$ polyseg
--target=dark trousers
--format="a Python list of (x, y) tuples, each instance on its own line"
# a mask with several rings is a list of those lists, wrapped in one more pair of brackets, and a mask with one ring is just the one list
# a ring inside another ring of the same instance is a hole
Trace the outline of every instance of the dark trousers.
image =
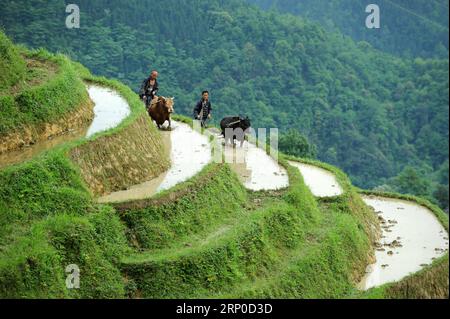
[(195, 120), (199, 120), (201, 122), (201, 126), (204, 127), (208, 126), (207, 125), (208, 120), (209, 122), (208, 116), (204, 117), (200, 119), (198, 119), (199, 114), (196, 114), (194, 111), (193, 117)]
[(203, 127), (207, 127), (207, 123), (209, 119), (206, 117), (207, 118), (203, 118), (201, 121), (201, 126)]

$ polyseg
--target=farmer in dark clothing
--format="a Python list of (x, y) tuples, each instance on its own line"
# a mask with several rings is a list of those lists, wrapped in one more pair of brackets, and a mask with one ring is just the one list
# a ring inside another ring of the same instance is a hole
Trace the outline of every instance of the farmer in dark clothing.
[(144, 100), (147, 109), (149, 108), (151, 104), (156, 102), (158, 98), (156, 95), (159, 89), (157, 79), (158, 75), (158, 71), (152, 71), (149, 77), (145, 80), (143, 82), (141, 86), (140, 93), (140, 98)]
[(212, 109), (211, 104), (209, 100), (209, 92), (207, 91), (203, 91), (202, 94), (202, 98), (196, 105), (194, 111), (194, 118), (201, 121), (202, 128), (206, 126), (206, 121), (212, 117), (211, 113)]

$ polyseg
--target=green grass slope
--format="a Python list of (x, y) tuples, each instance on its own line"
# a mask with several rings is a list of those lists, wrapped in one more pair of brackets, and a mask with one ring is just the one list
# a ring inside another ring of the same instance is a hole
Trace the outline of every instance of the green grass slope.
[[(123, 278), (118, 266), (119, 259), (129, 250), (125, 234), (125, 227), (112, 207), (97, 204), (81, 173), (80, 168), (70, 158), (70, 152), (78, 147), (95, 142), (105, 137), (119, 135), (143, 116), (145, 111), (137, 96), (127, 87), (118, 82), (92, 76), (88, 70), (62, 56), (56, 57), (39, 50), (38, 56), (64, 61), (70, 77), (75, 76), (75, 91), (79, 83), (83, 88), (83, 94), (87, 95), (83, 82), (87, 81), (115, 89), (128, 101), (132, 113), (117, 127), (89, 138), (68, 142), (23, 163), (0, 169), (0, 298), (119, 298), (125, 296), (125, 287)], [(66, 289), (66, 267), (75, 263), (81, 270), (80, 289)], [(66, 76), (64, 68), (59, 68), (60, 73), (54, 75), (41, 85), (54, 92), (56, 97), (60, 96), (59, 87), (60, 80)], [(161, 137), (155, 127), (148, 125), (149, 133), (157, 140)], [(43, 102), (43, 108), (47, 107), (53, 111), (52, 98)], [(29, 89), (25, 86), (16, 94), (20, 95)]]
[[(283, 160), (290, 178), (290, 187), (280, 191), (249, 193), (244, 197), (234, 195), (238, 181), (227, 165), (211, 166), (191, 181), (179, 186), (177, 191), (167, 193), (151, 202), (139, 202), (134, 208), (132, 203), (120, 204), (121, 217), (129, 227), (129, 243), (136, 251), (122, 259), (121, 266), (127, 279), (129, 296), (146, 298), (277, 297), (299, 298), (304, 297), (341, 298), (350, 292), (362, 274), (371, 257), (371, 238), (374, 230), (365, 225), (373, 224), (373, 214), (361, 201), (348, 182), (345, 195), (319, 202), (313, 197), (297, 169), (290, 166)], [(200, 180), (212, 170), (218, 170), (214, 178), (208, 178), (206, 184)], [(204, 203), (193, 217), (188, 206)], [(235, 198), (235, 207), (224, 206), (222, 201), (228, 202), (230, 195)], [(215, 190), (220, 190), (221, 198), (214, 200)], [(178, 234), (174, 235), (169, 229), (176, 229)], [(144, 241), (140, 234), (144, 226)], [(248, 196), (247, 204), (241, 200)], [(169, 237), (170, 241), (160, 240)], [(208, 218), (212, 222), (205, 224)], [(204, 214), (205, 206), (209, 209)]]
[[(373, 259), (371, 244), (373, 239), (377, 234), (377, 230), (373, 215), (364, 204), (349, 182), (348, 178), (341, 172), (327, 165), (321, 164), (335, 173), (344, 190), (341, 196), (317, 200), (316, 223), (307, 223), (303, 230), (306, 235), (293, 249), (286, 250), (274, 266), (272, 271), (244, 281), (231, 289), (225, 290), (212, 296), (222, 298), (344, 298), (354, 289), (355, 285), (360, 279), (368, 262)], [(312, 197), (301, 176), (296, 168), (287, 166), (291, 183), (288, 203), (298, 205), (305, 201), (305, 197)], [(291, 160), (306, 161), (290, 157), (284, 157)], [(306, 210), (300, 210), (303, 216)]]
[[(263, 298), (342, 298), (359, 295), (354, 287), (364, 273), (366, 265), (373, 260), (373, 243), (379, 232), (376, 216), (363, 202), (357, 189), (353, 187), (344, 173), (329, 165), (281, 155), (280, 162), (288, 171), (290, 187), (276, 191), (251, 192), (246, 190), (228, 165), (211, 163), (191, 179), (150, 199), (100, 206), (83, 176), (83, 172), (71, 156), (73, 151), (92, 144), (104, 151), (102, 140), (119, 135), (146, 116), (142, 103), (130, 89), (116, 81), (94, 77), (82, 66), (62, 58), (81, 84), (86, 81), (110, 87), (118, 91), (129, 103), (132, 114), (117, 127), (89, 138), (63, 144), (29, 161), (0, 170), (0, 298), (214, 298), (244, 297)], [(299, 170), (289, 165), (287, 159), (307, 162), (329, 170), (335, 174), (344, 191), (341, 196), (319, 199), (314, 197), (304, 182)], [(420, 283), (432, 279), (445, 286), (443, 271), (449, 267), (444, 261), (430, 274), (427, 270), (407, 279), (424, 289), (413, 296), (436, 296), (442, 293)], [(66, 289), (66, 267), (74, 263), (80, 268), (80, 289)], [(404, 289), (412, 284), (406, 281), (391, 289), (369, 292), (369, 296), (404, 297)], [(148, 122), (148, 130), (158, 139), (158, 130)]]
[[(1, 239), (0, 252), (0, 297), (5, 298), (24, 298), (119, 297), (123, 295), (123, 285), (120, 273), (114, 265), (114, 261), (121, 254), (121, 250), (126, 249), (123, 227), (112, 209), (95, 205), (86, 188), (81, 181), (77, 170), (62, 152), (54, 152), (27, 163), (0, 171), (0, 235)], [(65, 268), (71, 264), (77, 264), (83, 272), (81, 290), (67, 290), (65, 284)]]
[(174, 247), (176, 243), (184, 240), (191, 234), (198, 234), (222, 225), (228, 219), (232, 219), (236, 212), (245, 208), (248, 200), (248, 195), (228, 166), (210, 164), (194, 179), (182, 184), (168, 192), (160, 194), (150, 200), (116, 204), (114, 206), (122, 219), (129, 229), (128, 236), (137, 250), (152, 249), (166, 247)]
[[(449, 86), (448, 59), (414, 59), (400, 58), (375, 50), (366, 42), (356, 42), (331, 26), (335, 32), (329, 32), (315, 23), (295, 16), (263, 11), (240, 0), (145, 0), (138, 2), (109, 1), (105, 12), (105, 2), (82, 0), (78, 2), (84, 22), (80, 30), (64, 28), (62, 24), (65, 18), (64, 1), (33, 0), (33, 5), (18, 5), (27, 1), (3, 0), (0, 19), (7, 32), (20, 42), (35, 48), (43, 46), (55, 52), (65, 52), (97, 74), (118, 78), (136, 90), (152, 68), (160, 70), (161, 95), (177, 97), (177, 112), (190, 115), (202, 89), (210, 89), (216, 124), (224, 116), (242, 113), (251, 117), (254, 127), (279, 127), (281, 134), (292, 128), (308, 137), (309, 141), (317, 146), (318, 156), (322, 161), (341, 167), (358, 187), (371, 188), (381, 185), (401, 173), (405, 166), (412, 166), (427, 179), (435, 181), (426, 190), (430, 197), (435, 191), (448, 189), (448, 149)], [(408, 14), (398, 17), (398, 8), (382, 15), (382, 30), (366, 30), (364, 22), (366, 16), (364, 2), (351, 0), (321, 1), (278, 0), (304, 9), (313, 8), (315, 14), (326, 20), (358, 24), (358, 30), (368, 36), (387, 32), (380, 39), (394, 45), (418, 46), (433, 50), (432, 37), (423, 32), (424, 24), (417, 24), (417, 17)], [(433, 18), (446, 15), (436, 4), (421, 0), (401, 0), (403, 6), (417, 12), (429, 12)], [(382, 11), (392, 7), (387, 0), (379, 3)], [(152, 19), (142, 12), (144, 8), (151, 9)], [(442, 34), (448, 38), (448, 30)]]
[(17, 49), (0, 29), (0, 92), (14, 85), (21, 79), (25, 76), (26, 64), (24, 60), (20, 55)]
[[(0, 32), (1, 50), (5, 52), (6, 59), (2, 57), (0, 64), (2, 77), (0, 91), (0, 108), (2, 115), (0, 119), (0, 139), (9, 133), (19, 133), (29, 127), (35, 127), (48, 123), (54, 122), (83, 105), (87, 104), (89, 99), (84, 85), (69, 59), (62, 55), (52, 55), (44, 50), (28, 51), (13, 46), (8, 48), (5, 44), (11, 43)], [(8, 65), (6, 70), (2, 64)], [(7, 77), (4, 82), (3, 76)]]

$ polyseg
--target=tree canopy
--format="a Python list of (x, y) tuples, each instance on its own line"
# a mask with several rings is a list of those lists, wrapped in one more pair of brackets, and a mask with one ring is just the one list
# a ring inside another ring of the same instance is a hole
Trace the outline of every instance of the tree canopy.
[(357, 0), (246, 0), (250, 3), (255, 4), (265, 9), (273, 9), (297, 15), (316, 21), (327, 30), (331, 32), (339, 31), (357, 41), (367, 41), (380, 50), (401, 56), (412, 57), (437, 57), (448, 58), (449, 40), (449, 0), (439, 0), (428, 1), (420, 0), (379, 0), (375, 2), (380, 10), (380, 29), (366, 29), (365, 22), (368, 15), (365, 8), (372, 2)]

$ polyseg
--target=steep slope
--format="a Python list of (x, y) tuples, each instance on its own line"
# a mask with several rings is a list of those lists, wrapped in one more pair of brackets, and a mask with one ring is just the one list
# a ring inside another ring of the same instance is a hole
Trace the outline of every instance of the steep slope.
[(67, 58), (61, 55), (54, 56), (42, 51), (27, 52), (12, 45), (2, 32), (0, 32), (0, 44), (2, 52), (0, 59), (0, 65), (2, 77), (0, 87), (0, 108), (2, 116), (0, 120), (0, 154), (9, 151), (19, 149), (84, 126), (93, 119), (92, 105), (83, 83), (76, 73), (73, 66)]
[[(278, 127), (282, 132), (292, 128), (303, 133), (318, 149), (318, 158), (346, 170), (357, 187), (371, 188), (383, 184), (387, 179), (400, 173), (409, 164), (428, 179), (433, 179), (433, 184), (425, 187), (430, 199), (440, 185), (449, 188), (445, 170), (448, 155), (448, 60), (402, 59), (376, 51), (366, 42), (357, 43), (339, 33), (331, 33), (306, 20), (273, 12), (265, 13), (240, 1), (198, 0), (189, 1), (163, 0), (125, 4), (120, 1), (80, 1), (79, 5), (83, 19), (82, 29), (67, 29), (62, 27), (65, 20), (65, 1), (5, 1), (0, 19), (7, 32), (20, 42), (35, 47), (44, 46), (54, 51), (65, 52), (91, 69), (94, 73), (117, 78), (136, 89), (152, 68), (160, 70), (161, 94), (177, 97), (177, 112), (189, 115), (202, 89), (210, 89), (214, 106), (214, 118), (216, 122), (225, 116), (241, 113), (250, 115), (254, 127)], [(21, 16), (27, 16), (26, 20), (18, 24)]]
[[(114, 160), (119, 164), (105, 171), (114, 176), (125, 169), (139, 171), (139, 165), (146, 161), (153, 169), (142, 170), (133, 176), (133, 183), (160, 173), (169, 165), (158, 131), (152, 125), (140, 101), (132, 91), (118, 82), (94, 77), (83, 67), (72, 62), (67, 57), (50, 55), (47, 51), (29, 52), (24, 50), (20, 53), (27, 57), (38, 57), (42, 64), (61, 61), (58, 71), (43, 78), (37, 87), (17, 86), (14, 93), (0, 96), (6, 99), (16, 96), (33, 96), (28, 90), (45, 94), (46, 99), (40, 100), (39, 107), (43, 110), (48, 109), (50, 113), (36, 111), (41, 118), (39, 124), (45, 126), (54, 125), (53, 119), (67, 126), (71, 119), (57, 109), (56, 103), (64, 103), (65, 99), (57, 100), (66, 92), (64, 84), (72, 84), (75, 91), (79, 85), (81, 96), (88, 96), (87, 82), (111, 88), (123, 97), (129, 105), (131, 114), (112, 129), (103, 131), (97, 127), (97, 133), (87, 139), (85, 135), (76, 135), (61, 141), (50, 148), (0, 169), (0, 298), (104, 298), (121, 297), (125, 294), (123, 280), (117, 265), (119, 258), (127, 249), (123, 226), (112, 208), (95, 204), (92, 195), (95, 190), (86, 177), (90, 170), (80, 164), (101, 153), (104, 162), (95, 161), (96, 172)], [(67, 267), (74, 264), (83, 269), (83, 287), (79, 290), (66, 288)], [(109, 187), (125, 187), (127, 179), (108, 180)], [(126, 140), (131, 132), (134, 143), (144, 145), (133, 150), (133, 144)], [(38, 140), (28, 148), (41, 147), (43, 142)], [(131, 151), (135, 152), (132, 159), (125, 155)], [(119, 143), (122, 152), (118, 152), (115, 143)], [(71, 160), (71, 153), (76, 153), (75, 160)], [(93, 114), (91, 106), (86, 114)], [(2, 146), (6, 140), (3, 135), (1, 141)], [(21, 116), (19, 111), (11, 116)], [(65, 83), (62, 79), (68, 79), (70, 83)]]
[[(236, 297), (248, 296), (242, 292), (243, 286), (258, 292), (254, 297), (286, 297), (291, 298), (310, 297), (341, 298), (350, 292), (363, 273), (365, 266), (371, 259), (371, 237), (376, 238), (375, 217), (351, 188), (347, 181), (343, 180), (346, 190), (345, 194), (318, 204), (303, 181), (298, 171), (283, 162), (289, 174), (290, 186), (281, 191), (251, 192), (246, 195), (236, 176), (223, 164), (213, 164), (190, 182), (152, 200), (126, 203), (114, 205), (129, 229), (129, 240), (136, 252), (122, 259), (122, 269), (128, 282), (131, 297), (157, 298)], [(290, 285), (276, 280), (280, 270), (288, 267), (297, 273), (296, 277), (290, 276)], [(264, 280), (277, 281), (277, 292), (259, 290), (258, 281)], [(212, 178), (208, 176), (214, 171), (219, 172)], [(298, 285), (295, 291), (291, 288)]]
[(0, 32), (0, 54), (1, 52), (0, 61), (0, 92), (7, 89), (15, 84), (25, 76), (26, 66), (24, 59), (20, 57), (19, 53), (17, 49), (6, 36), (3, 32)]
[[(116, 127), (93, 136), (64, 143), (26, 162), (0, 169), (0, 298), (102, 298), (141, 297), (154, 298), (231, 297), (344, 298), (357, 295), (356, 286), (363, 276), (367, 265), (373, 262), (374, 251), (373, 246), (380, 234), (376, 215), (363, 201), (357, 190), (343, 172), (327, 164), (299, 159), (280, 154), (280, 162), (289, 176), (289, 186), (284, 189), (254, 192), (246, 189), (227, 164), (211, 163), (191, 179), (148, 199), (103, 205), (97, 203), (96, 197), (117, 187), (127, 188), (130, 184), (143, 182), (138, 178), (122, 178), (122, 174), (154, 167), (164, 170), (165, 156), (159, 133), (151, 122), (136, 94), (118, 82), (94, 77), (80, 65), (71, 63), (78, 80), (114, 89), (129, 105), (131, 114)], [(288, 160), (321, 167), (334, 175), (333, 181), (343, 190), (334, 196), (315, 197), (297, 168), (289, 165)], [(443, 267), (439, 260), (430, 276), (439, 286), (439, 291), (425, 284), (415, 296), (441, 296), (442, 287), (448, 286), (441, 268), (448, 268), (444, 261)], [(66, 285), (67, 267), (77, 265), (81, 269), (80, 289), (68, 289)], [(438, 208), (433, 207), (441, 222), (448, 230), (448, 219)], [(401, 283), (394, 290), (397, 296), (405, 291)], [(418, 273), (417, 285), (423, 281), (422, 274)], [(392, 293), (382, 289), (383, 297)], [(157, 160), (148, 161), (148, 155)]]

